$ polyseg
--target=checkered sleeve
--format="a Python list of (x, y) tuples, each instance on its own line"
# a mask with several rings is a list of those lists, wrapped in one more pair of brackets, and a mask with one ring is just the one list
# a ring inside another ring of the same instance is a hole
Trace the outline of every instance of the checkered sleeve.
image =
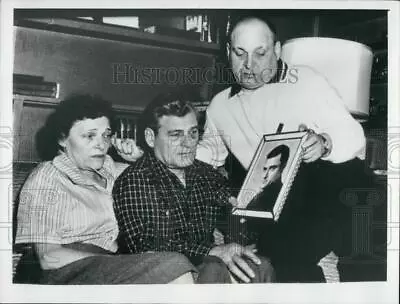
[(113, 189), (114, 209), (120, 232), (120, 243), (132, 253), (136, 253), (154, 250), (156, 250), (155, 246), (157, 242), (156, 237), (156, 232), (154, 229), (154, 217), (156, 213), (157, 205), (155, 192), (150, 183), (143, 174), (127, 169), (116, 181)]
[(199, 162), (197, 165), (196, 176), (195, 178), (197, 186), (191, 190), (195, 198), (190, 207), (191, 218), (187, 223), (186, 227), (189, 237), (186, 237), (187, 242), (180, 241), (175, 243), (174, 246), (177, 250), (191, 256), (203, 255), (208, 255), (211, 248), (215, 246), (213, 235), (214, 229), (219, 226), (219, 221), (226, 221), (226, 215), (225, 211), (228, 204), (228, 200), (231, 194), (227, 181), (222, 175), (210, 166)]
[(183, 232), (175, 230), (175, 237), (169, 240), (171, 250), (179, 252), (191, 257), (208, 255), (209, 252), (214, 245), (214, 241), (212, 233), (216, 225), (217, 217), (219, 215), (221, 207), (212, 203), (212, 202), (207, 199), (203, 201), (191, 201), (190, 212), (190, 216), (186, 220), (185, 231)]
[(179, 252), (186, 255), (187, 256), (203, 256), (208, 255), (208, 253), (214, 245), (210, 240), (205, 240), (201, 242), (195, 240), (191, 241), (179, 240), (171, 240), (171, 248), (173, 248), (173, 251)]

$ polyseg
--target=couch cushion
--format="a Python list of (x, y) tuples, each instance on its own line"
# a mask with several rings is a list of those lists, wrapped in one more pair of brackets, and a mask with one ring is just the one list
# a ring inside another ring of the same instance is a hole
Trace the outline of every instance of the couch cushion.
[[(22, 281), (18, 278), (23, 274), (17, 273), (21, 267), (23, 263), (31, 263), (32, 262), (27, 260), (31, 260), (32, 252), (32, 248), (30, 245), (22, 244), (14, 244), (17, 224), (17, 214), (18, 210), (19, 194), (24, 183), (27, 178), (32, 171), (37, 165), (39, 163), (33, 162), (14, 162), (13, 165), (13, 224), (13, 257), (12, 255), (13, 274), (14, 282), (19, 283)], [(24, 261), (22, 264), (21, 261)]]

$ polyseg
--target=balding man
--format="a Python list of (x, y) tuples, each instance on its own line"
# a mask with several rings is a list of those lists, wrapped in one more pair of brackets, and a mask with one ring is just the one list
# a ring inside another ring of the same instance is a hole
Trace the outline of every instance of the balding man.
[[(221, 169), (230, 153), (238, 160), (244, 169), (248, 169), (263, 134), (276, 133), (277, 127), (281, 124), (284, 132), (308, 130), (308, 137), (303, 146), (303, 167), (325, 164), (341, 164), (363, 155), (366, 141), (362, 127), (349, 113), (335, 88), (322, 76), (308, 66), (289, 66), (281, 60), (281, 46), (273, 26), (260, 18), (246, 17), (233, 24), (227, 45), (227, 52), (236, 83), (215, 96), (208, 107), (204, 136), (198, 147), (196, 158)], [(309, 184), (315, 183), (303, 191), (293, 191), (299, 194), (289, 198), (277, 225), (268, 225), (262, 232), (261, 243), (257, 245), (261, 253), (274, 256), (272, 261), (276, 267), (279, 281), (322, 281), (320, 269), (316, 266), (319, 260), (333, 248), (332, 237), (340, 228), (341, 216), (337, 210), (340, 205), (336, 196), (330, 208), (327, 202), (330, 198), (323, 195), (323, 188), (315, 186), (331, 176), (322, 173), (313, 181), (306, 179)], [(300, 168), (298, 181), (308, 175)], [(311, 200), (318, 202), (310, 207)], [(230, 178), (237, 178), (236, 174), (231, 174)], [(328, 213), (328, 207), (334, 211)], [(332, 213), (336, 218), (332, 219)]]

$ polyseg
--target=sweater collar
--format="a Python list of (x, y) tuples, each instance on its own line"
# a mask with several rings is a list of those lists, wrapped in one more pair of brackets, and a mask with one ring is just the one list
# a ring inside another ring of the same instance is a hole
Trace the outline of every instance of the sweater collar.
[[(288, 74), (288, 67), (287, 63), (286, 63), (280, 59), (277, 62), (277, 71), (273, 78), (267, 83), (266, 84), (278, 83), (279, 82), (284, 82)], [(231, 87), (230, 93), (229, 97), (232, 98), (233, 97), (240, 92), (242, 88), (239, 84), (235, 82)]]

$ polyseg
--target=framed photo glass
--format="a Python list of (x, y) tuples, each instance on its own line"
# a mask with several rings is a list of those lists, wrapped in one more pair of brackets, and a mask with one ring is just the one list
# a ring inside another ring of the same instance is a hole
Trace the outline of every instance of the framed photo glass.
[(307, 132), (287, 132), (289, 133), (268, 134), (263, 136), (254, 156), (247, 175), (238, 196), (238, 207), (234, 208), (232, 213), (236, 215), (255, 217), (268, 218), (278, 221), (279, 217), (292, 184), (302, 160), (302, 145), (306, 138)]

